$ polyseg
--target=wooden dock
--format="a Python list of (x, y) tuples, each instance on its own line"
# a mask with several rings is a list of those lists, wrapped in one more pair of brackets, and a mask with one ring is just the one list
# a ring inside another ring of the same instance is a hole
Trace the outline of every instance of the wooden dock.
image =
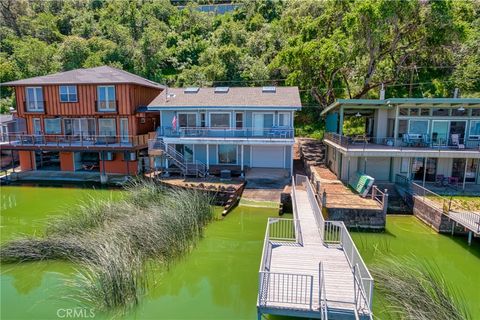
[(336, 319), (371, 319), (371, 304), (373, 285), (373, 280), (358, 252), (343, 222), (325, 221), (314, 195), (312, 187), (306, 177), (297, 175), (292, 184), (292, 200), (294, 219), (270, 218), (267, 227), (259, 276), (258, 314), (260, 319), (262, 314), (270, 314), (325, 319), (329, 317)]

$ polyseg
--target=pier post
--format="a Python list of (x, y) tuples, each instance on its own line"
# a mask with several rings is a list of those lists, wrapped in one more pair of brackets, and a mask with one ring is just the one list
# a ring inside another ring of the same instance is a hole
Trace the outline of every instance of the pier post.
[(322, 204), (322, 208), (326, 207), (326, 202), (327, 194), (325, 188), (322, 195), (322, 202), (321, 200)]
[(470, 246), (472, 241), (473, 233), (474, 232), (470, 231), (468, 233), (468, 245)]

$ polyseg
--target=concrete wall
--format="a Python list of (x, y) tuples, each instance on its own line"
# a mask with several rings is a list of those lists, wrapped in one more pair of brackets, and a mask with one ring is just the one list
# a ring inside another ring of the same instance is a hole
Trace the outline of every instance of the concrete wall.
[(384, 229), (386, 222), (386, 214), (383, 214), (382, 210), (349, 209), (345, 208), (327, 208), (328, 220), (339, 221), (343, 221), (348, 228), (375, 229)]
[(376, 109), (375, 112), (374, 134), (375, 137), (379, 138), (383, 138), (387, 137), (388, 114), (388, 110), (380, 109)]

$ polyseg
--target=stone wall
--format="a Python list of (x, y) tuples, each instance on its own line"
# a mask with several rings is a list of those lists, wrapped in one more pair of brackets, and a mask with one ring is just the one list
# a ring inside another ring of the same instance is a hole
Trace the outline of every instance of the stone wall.
[[(415, 216), (438, 232), (443, 233), (451, 233), (454, 222), (444, 215), (441, 209), (432, 206), (425, 202), (420, 198), (416, 196), (413, 196), (413, 212)], [(458, 225), (455, 229), (455, 233), (461, 233), (465, 232), (464, 228)]]
[(344, 208), (327, 208), (328, 220), (339, 221), (343, 221), (347, 228), (374, 229), (382, 230), (385, 228), (386, 220), (386, 215), (380, 210), (354, 209)]

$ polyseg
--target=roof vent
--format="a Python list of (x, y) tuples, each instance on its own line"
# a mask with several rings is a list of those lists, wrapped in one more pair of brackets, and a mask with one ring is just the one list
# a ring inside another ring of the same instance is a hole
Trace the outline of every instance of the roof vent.
[(262, 92), (265, 93), (276, 93), (276, 87), (274, 86), (265, 86), (263, 87), (262, 88)]
[(214, 92), (217, 93), (228, 93), (229, 89), (229, 87), (215, 87)]
[(199, 89), (199, 87), (188, 87), (184, 89), (184, 93), (186, 93), (189, 94), (187, 93), (193, 94), (198, 93)]

